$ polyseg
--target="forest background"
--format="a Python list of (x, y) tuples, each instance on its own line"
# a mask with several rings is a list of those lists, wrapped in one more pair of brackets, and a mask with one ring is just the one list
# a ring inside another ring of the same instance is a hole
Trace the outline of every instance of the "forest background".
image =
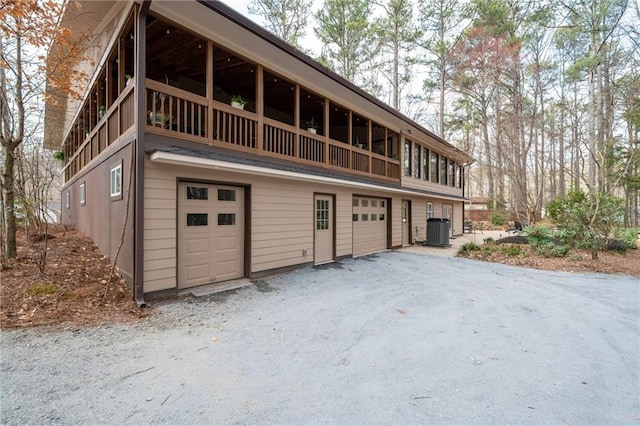
[[(488, 199), (488, 207), (517, 213), (528, 218), (541, 218), (548, 202), (576, 190), (624, 198), (624, 226), (639, 226), (640, 150), (640, 7), (637, 0), (470, 0), (228, 0), (229, 5), (451, 143), (477, 159), (468, 169), (465, 196)], [(420, 165), (405, 163), (406, 174)]]

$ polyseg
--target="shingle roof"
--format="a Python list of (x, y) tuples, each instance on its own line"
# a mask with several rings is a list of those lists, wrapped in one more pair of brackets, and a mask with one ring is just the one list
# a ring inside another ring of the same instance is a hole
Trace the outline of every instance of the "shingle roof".
[(376, 186), (383, 190), (387, 189), (409, 191), (418, 194), (428, 195), (436, 197), (445, 197), (451, 199), (466, 200), (463, 196), (449, 194), (432, 191), (404, 187), (397, 183), (382, 181), (365, 177), (313, 166), (302, 166), (283, 160), (274, 159), (250, 153), (239, 152), (218, 147), (211, 147), (207, 150), (203, 150), (174, 146), (157, 146), (147, 151), (147, 155), (157, 151), (187, 156), (221, 161), (226, 162), (295, 173), (305, 174), (320, 177), (331, 178), (349, 182), (366, 184)]

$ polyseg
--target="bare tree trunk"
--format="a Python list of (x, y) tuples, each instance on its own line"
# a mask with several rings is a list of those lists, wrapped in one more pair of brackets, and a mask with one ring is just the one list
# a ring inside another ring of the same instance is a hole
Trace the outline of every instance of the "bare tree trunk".
[(13, 258), (17, 256), (16, 243), (16, 228), (15, 205), (14, 182), (14, 164), (15, 166), (14, 150), (3, 145), (4, 155), (4, 163), (2, 181), (2, 188), (4, 204), (4, 227), (6, 250), (6, 257)]

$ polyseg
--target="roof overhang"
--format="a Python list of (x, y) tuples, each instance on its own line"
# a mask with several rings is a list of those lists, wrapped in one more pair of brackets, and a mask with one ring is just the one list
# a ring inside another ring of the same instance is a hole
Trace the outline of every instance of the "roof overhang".
[(156, 150), (150, 153), (150, 161), (156, 163), (167, 164), (190, 167), (195, 167), (218, 170), (224, 172), (238, 173), (299, 181), (313, 183), (354, 188), (371, 191), (380, 191), (394, 194), (419, 196), (423, 197), (428, 196), (445, 200), (460, 201), (465, 201), (465, 197), (401, 188), (397, 188), (325, 176), (321, 176), (266, 167), (243, 164), (220, 160), (213, 158), (205, 158)]

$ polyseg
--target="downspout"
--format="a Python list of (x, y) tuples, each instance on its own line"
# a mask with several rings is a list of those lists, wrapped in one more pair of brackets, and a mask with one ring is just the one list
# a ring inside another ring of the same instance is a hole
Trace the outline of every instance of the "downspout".
[(134, 246), (134, 299), (139, 308), (145, 306), (143, 282), (144, 283), (143, 265), (144, 261), (144, 158), (145, 154), (144, 147), (145, 125), (146, 121), (145, 108), (146, 44), (146, 20), (151, 0), (144, 0), (137, 16), (136, 29), (137, 50), (136, 59), (137, 64), (135, 76), (135, 99), (137, 116), (135, 121), (136, 125), (135, 156), (135, 193)]

